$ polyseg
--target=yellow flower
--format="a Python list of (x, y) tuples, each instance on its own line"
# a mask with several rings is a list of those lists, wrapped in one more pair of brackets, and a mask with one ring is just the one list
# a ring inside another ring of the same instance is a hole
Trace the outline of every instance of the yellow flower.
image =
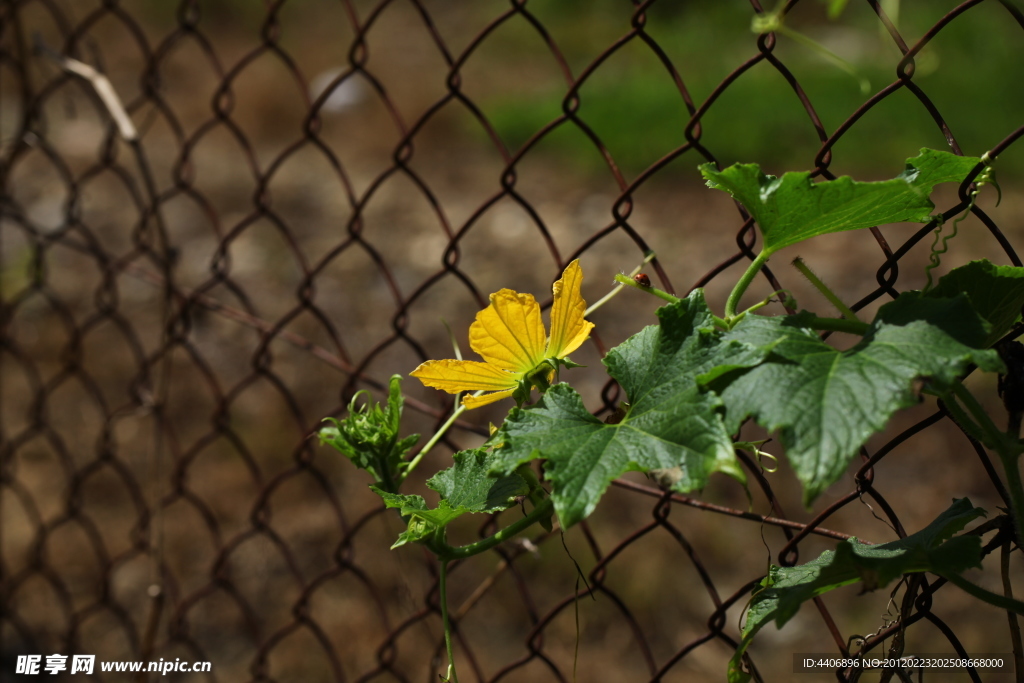
[[(463, 405), (470, 410), (512, 395), (523, 381), (536, 376), (539, 369), (548, 378), (557, 366), (557, 362), (579, 347), (589, 336), (594, 324), (584, 320), (586, 304), (581, 295), (582, 271), (576, 259), (566, 267), (561, 278), (553, 284), (554, 301), (551, 310), (551, 336), (546, 336), (539, 305), (531, 294), (521, 294), (507, 288), (490, 295), (490, 305), (478, 313), (470, 329), (470, 346), (486, 362), (451, 360), (426, 361), (410, 374), (425, 385), (452, 393), (481, 390), (493, 392), (477, 396), (463, 396)], [(549, 367), (550, 372), (543, 372), (543, 366)]]

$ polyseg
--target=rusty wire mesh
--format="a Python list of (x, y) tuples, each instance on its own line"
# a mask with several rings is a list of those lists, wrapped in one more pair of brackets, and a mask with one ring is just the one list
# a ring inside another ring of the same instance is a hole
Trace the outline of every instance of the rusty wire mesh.
[[(391, 373), (407, 374), (420, 360), (451, 355), (443, 318), (460, 338), (487, 293), (505, 285), (540, 293), (575, 256), (583, 261), (590, 301), (655, 248), (650, 275), (664, 287), (705, 286), (715, 302), (753, 255), (755, 229), (741, 208), (697, 188), (696, 165), (716, 158), (714, 114), (731, 107), (746, 130), (801, 139), (803, 159), (760, 159), (771, 172), (809, 168), (827, 179), (843, 173), (841, 147), (879, 111), (883, 127), (928, 123), (927, 140), (961, 154), (957, 129), (916, 76), (919, 60), (950, 26), (980, 15), (975, 64), (1001, 70), (1022, 61), (1024, 16), (1011, 0), (905, 5), (902, 13), (927, 15), (925, 31), (902, 33), (879, 0), (855, 3), (846, 11), (869, 14), (894, 48), (888, 84), (858, 99), (839, 120), (824, 125), (779, 36), (748, 31), (761, 4), (734, 2), (744, 21), (714, 28), (739, 56), (699, 96), (686, 84), (712, 67), (658, 30), (709, 3), (578, 3), (551, 29), (552, 2), (481, 3), (471, 8), (434, 0), (240, 3), (4, 0), (0, 8), (2, 330), (0, 337), (0, 676), (7, 680), (16, 653), (93, 653), (104, 659), (187, 659), (213, 662), (208, 680), (435, 680), (443, 662), (435, 565), (417, 549), (386, 550), (399, 530), (355, 471), (309, 439), (324, 415), (339, 415), (357, 390), (379, 394)], [(961, 494), (992, 510), (1006, 499), (988, 457), (932, 405), (921, 405), (864, 448), (861, 461), (813, 512), (803, 511), (786, 469), (774, 475), (740, 452), (753, 482), (750, 502), (735, 484), (716, 481), (700, 497), (667, 496), (641, 477), (618, 480), (593, 518), (568, 534), (536, 534), (454, 567), (450, 592), (462, 680), (721, 680), (738, 636), (738, 619), (767, 562), (793, 565), (852, 535), (879, 542), (916, 530)], [(781, 633), (767, 628), (749, 653), (761, 680), (787, 679), (795, 652), (886, 652), (899, 636), (908, 652), (1008, 652), (1004, 615), (962, 599), (933, 577), (917, 576), (893, 595), (820, 598)], [(806, 247), (840, 291), (864, 309), (918, 285), (929, 229), (875, 229)], [(615, 60), (632, 50), (673, 95), (675, 140), (652, 140), (624, 96), (616, 124), (651, 152), (641, 163), (623, 164), (588, 115), (588, 90), (598, 78), (629, 81)], [(618, 392), (593, 370), (605, 350), (649, 322), (654, 305), (625, 294), (594, 315), (598, 328), (577, 380), (599, 414), (614, 407)], [(948, 259), (980, 256), (1021, 265), (1012, 243), (1023, 229), (1018, 196), (1007, 186), (1002, 210), (983, 197)], [(559, 93), (552, 117), (513, 144), (492, 120), (495, 101), (526, 97), (544, 78)], [(769, 73), (793, 107), (792, 128), (760, 130), (753, 92), (741, 90), (752, 73)], [(409, 429), (431, 433), (451, 408), (450, 399), (406, 382)], [(1012, 156), (1024, 121), (974, 132), (981, 151)], [(94, 79), (73, 71), (77, 63), (107, 75), (138, 136), (118, 126)], [(446, 439), (451, 448), (474, 446), (500, 412), (481, 411)], [(581, 140), (596, 164), (576, 167), (544, 146), (567, 132)], [(822, 22), (823, 4), (789, 0), (787, 21)], [(995, 109), (1018, 84), (1005, 77), (999, 92), (951, 93)], [(562, 47), (611, 23), (616, 28), (599, 50)], [(948, 218), (966, 209), (970, 185), (939, 205)], [(997, 31), (1013, 31), (1017, 50), (987, 52)], [(799, 285), (770, 272), (763, 291)], [(891, 164), (916, 149), (871, 151)], [(492, 533), (498, 522), (489, 519), (463, 536)], [(717, 128), (718, 144), (740, 131)]]

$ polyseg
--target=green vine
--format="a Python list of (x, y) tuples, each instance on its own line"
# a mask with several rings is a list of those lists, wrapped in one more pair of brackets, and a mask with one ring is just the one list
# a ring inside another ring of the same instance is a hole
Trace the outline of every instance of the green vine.
[[(654, 287), (640, 270), (615, 276), (616, 288), (588, 310), (582, 296), (582, 265), (573, 260), (554, 285), (548, 333), (535, 297), (506, 289), (494, 294), (469, 333), (484, 362), (456, 359), (425, 362), (411, 374), (425, 384), (463, 397), (461, 403), (415, 455), (416, 435), (400, 437), (401, 378), (392, 378), (386, 405), (358, 405), (358, 394), (344, 419), (330, 419), (319, 436), (371, 476), (373, 490), (402, 517), (406, 527), (392, 548), (416, 542), (432, 552), (439, 564), (439, 588), (448, 666), (443, 680), (458, 683), (446, 593), (450, 564), (484, 553), (539, 524), (550, 531), (555, 517), (564, 531), (591, 515), (612, 480), (629, 470), (647, 471), (664, 488), (685, 494), (703, 489), (712, 475), (724, 474), (745, 483), (736, 448), (772, 461), (764, 471), (775, 474), (777, 457), (761, 451), (762, 442), (732, 441), (748, 419), (774, 434), (801, 485), (808, 508), (848, 471), (863, 444), (899, 410), (918, 404), (921, 392), (937, 397), (964, 431), (996, 454), (1002, 462), (1016, 542), (1024, 541), (1024, 488), (1019, 467), (1024, 445), (1012, 426), (1003, 432), (962, 380), (969, 371), (1010, 373), (992, 345), (1015, 327), (1024, 301), (1024, 269), (978, 261), (955, 268), (933, 285), (932, 274), (963, 216), (954, 221), (952, 234), (935, 242), (925, 290), (902, 293), (865, 322), (800, 261), (793, 264), (843, 316), (828, 317), (809, 312), (765, 316), (761, 311), (783, 295), (791, 311), (795, 304), (785, 291), (775, 292), (744, 310), (739, 303), (765, 265), (778, 250), (833, 233), (907, 221), (934, 222), (930, 192), (939, 183), (962, 182), (981, 160), (987, 164), (972, 192), (966, 217), (984, 184), (993, 183), (990, 161), (923, 149), (899, 176), (883, 182), (860, 182), (847, 178), (815, 182), (807, 172), (768, 177), (754, 164), (700, 168), (709, 186), (730, 193), (753, 217), (762, 236), (761, 249), (737, 280), (720, 316), (711, 310), (699, 289), (682, 298)], [(771, 567), (752, 599), (728, 676), (733, 683), (749, 679), (740, 662), (748, 645), (765, 622), (783, 625), (803, 602), (826, 591), (871, 577), (870, 590), (916, 572), (936, 572), (977, 599), (1022, 614), (1022, 602), (967, 582), (962, 573), (982, 562), (980, 537), (961, 530), (984, 513), (962, 498), (924, 530), (878, 547), (850, 540), (800, 567)], [(584, 318), (628, 286), (663, 300), (658, 320), (608, 352), (602, 363), (627, 397), (613, 414), (600, 420), (588, 411), (579, 393), (561, 379), (560, 370), (578, 367), (568, 356), (588, 337), (593, 324)], [(512, 398), (518, 403), (482, 447), (455, 453), (450, 466), (426, 480), (437, 501), (399, 492), (404, 483), (466, 410)], [(446, 527), (465, 514), (493, 514), (519, 505), (524, 513), (488, 537), (459, 547), (447, 543)], [(853, 347), (839, 351), (821, 339), (826, 330), (855, 336)], [(542, 477), (534, 471), (534, 460), (544, 461)]]

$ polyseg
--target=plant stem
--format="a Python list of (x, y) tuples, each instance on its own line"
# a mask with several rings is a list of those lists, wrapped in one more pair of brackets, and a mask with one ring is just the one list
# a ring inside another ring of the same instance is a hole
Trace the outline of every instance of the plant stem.
[[(586, 309), (584, 313), (585, 318), (609, 301), (622, 291), (623, 287), (623, 283), (616, 278), (616, 282), (621, 282), (613, 288), (610, 292)], [(642, 266), (654, 259), (656, 255), (654, 251), (648, 251), (640, 266), (636, 267), (629, 276), (629, 284), (637, 285), (631, 278), (641, 272)]]
[(930, 393), (938, 397), (941, 401), (944, 408), (958, 425), (972, 438), (981, 443), (985, 441), (986, 437), (979, 426), (968, 416), (966, 412), (953, 397), (933, 390), (929, 390), (926, 386), (922, 393)]
[(1010, 456), (1000, 453), (1007, 478), (1008, 490), (1013, 508), (1013, 516), (1018, 546), (1024, 547), (1021, 542), (1024, 537), (1024, 503), (1024, 485), (1021, 478), (1017, 456)]
[(804, 262), (800, 256), (793, 260), (792, 265), (835, 307), (842, 315), (845, 319), (859, 322), (859, 318)]
[(1005, 610), (1018, 614), (1024, 615), (1024, 602), (990, 591), (974, 584), (958, 574), (942, 574), (941, 576), (971, 595), (983, 601)]
[[(1021, 449), (1019, 442), (1014, 436), (1005, 434), (998, 429), (975, 397), (960, 381), (953, 386), (953, 394), (962, 402), (985, 437), (986, 444), (999, 455), (1003, 465), (1007, 481), (1007, 489), (1011, 499), (1012, 513), (1018, 545), (1024, 548), (1024, 488), (1018, 462)], [(1011, 437), (1015, 443), (1011, 446)]]
[(955, 382), (952, 390), (957, 399), (961, 401), (973, 420), (977, 423), (985, 437), (986, 445), (1000, 453), (1006, 450), (1001, 446), (1005, 437), (991, 420), (987, 413), (974, 396), (961, 382)]
[(431, 549), (443, 563), (454, 560), (467, 558), (486, 551), (513, 537), (544, 517), (551, 514), (553, 510), (553, 503), (550, 496), (533, 509), (529, 514), (497, 532), (491, 536), (474, 543), (455, 548), (442, 543), (439, 547), (432, 547)]
[[(1018, 681), (1024, 680), (1024, 644), (1022, 640), (1020, 627), (1017, 616), (1014, 612), (1007, 610), (1007, 615), (1016, 672)], [(1000, 560), (1001, 577), (1005, 596), (1012, 599), (1013, 595), (1009, 572), (1010, 572), (1010, 553), (1012, 544), (1011, 540), (1006, 540), (1001, 547)]]
[(678, 303), (681, 299), (664, 291), (654, 287), (644, 287), (631, 278), (619, 273), (615, 275), (615, 281), (623, 285), (631, 286), (640, 290), (654, 295), (670, 303)]
[[(640, 290), (654, 295), (670, 303), (676, 303), (683, 300), (657, 288), (651, 287), (646, 287), (638, 283), (630, 277), (620, 274), (616, 274), (615, 280), (620, 283), (620, 287), (605, 297), (606, 299), (621, 290), (622, 285), (628, 285)], [(723, 329), (728, 329), (726, 321), (716, 316), (712, 316), (716, 325)], [(592, 309), (603, 303), (603, 299), (586, 311), (585, 315), (590, 313)], [(758, 305), (758, 307), (767, 303)]]
[(775, 297), (779, 297), (779, 301), (785, 301), (786, 297), (783, 297), (784, 294), (789, 294), (788, 290), (779, 290), (774, 292), (760, 302), (757, 303), (749, 307), (742, 312), (746, 314), (752, 313), (776, 301)]
[(449, 418), (430, 439), (413, 459), (409, 464), (404, 474), (403, 480), (411, 473), (423, 458), (436, 444), (443, 436), (456, 420), (460, 414), (466, 410), (465, 406), (460, 404)]
[(751, 263), (734, 287), (727, 300), (725, 308), (725, 318), (727, 321), (735, 317), (738, 305), (742, 296), (762, 267), (768, 260), (771, 254), (766, 251), (762, 251)]
[(450, 683), (458, 683), (455, 665), (447, 604), (447, 594), (446, 590), (447, 576), (449, 561), (441, 559), (440, 563), (439, 586), (439, 595), (445, 642), (449, 664), (447, 680)]

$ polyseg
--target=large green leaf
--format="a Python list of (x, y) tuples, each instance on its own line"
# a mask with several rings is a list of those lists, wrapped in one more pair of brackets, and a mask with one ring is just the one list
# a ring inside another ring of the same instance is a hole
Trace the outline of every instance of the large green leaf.
[(699, 167), (709, 187), (727, 191), (753, 215), (764, 237), (763, 251), (768, 254), (818, 235), (870, 227), (893, 222), (929, 222), (934, 207), (929, 197), (935, 184), (963, 181), (981, 159), (922, 148), (920, 156), (907, 160), (907, 169), (895, 179), (875, 182), (857, 182), (846, 176), (829, 181), (812, 182), (809, 172), (787, 172), (780, 178), (763, 174), (757, 164), (737, 164), (719, 172), (710, 162)]
[(997, 266), (986, 260), (977, 260), (953, 270), (941, 278), (936, 288), (927, 292), (928, 297), (941, 298), (954, 297), (961, 293), (967, 296), (977, 313), (991, 325), (991, 329), (984, 343), (985, 347), (993, 344), (1006, 334), (1021, 317), (1021, 307), (1024, 303), (1024, 268), (1009, 266)]
[(965, 295), (949, 299), (929, 299), (913, 291), (882, 307), (863, 340), (851, 349), (841, 352), (824, 343), (815, 332), (807, 327), (805, 316), (746, 316), (725, 338), (771, 349), (764, 363), (747, 370), (732, 371), (708, 383), (720, 395), (727, 409), (726, 428), (732, 434), (749, 415), (769, 431), (778, 432), (788, 458), (804, 488), (804, 501), (808, 506), (824, 489), (841, 477), (853, 457), (871, 434), (882, 430), (895, 411), (918, 403), (917, 383), (925, 379), (942, 392), (973, 362), (984, 370), (998, 371), (1004, 368), (995, 351), (982, 350), (990, 327), (976, 315)]
[(729, 436), (721, 420), (718, 396), (701, 390), (694, 378), (718, 364), (728, 364), (745, 367), (760, 361), (767, 352), (737, 341), (721, 343), (721, 333), (713, 330), (713, 318), (699, 290), (687, 299), (658, 309), (660, 325), (648, 327), (608, 353), (604, 363), (628, 396), (628, 407), (618, 423), (606, 424), (591, 415), (575, 391), (563, 383), (552, 387), (534, 407), (513, 410), (502, 428), (503, 447), (496, 451), (502, 472), (511, 472), (522, 463), (537, 458), (546, 458), (547, 479), (552, 483), (552, 497), (562, 525), (567, 528), (589, 515), (612, 480), (626, 471), (666, 470), (674, 489), (684, 492), (704, 487), (710, 473), (721, 470), (743, 481), (744, 475), (737, 462)]
[(796, 614), (802, 603), (833, 589), (860, 581), (868, 591), (883, 587), (904, 574), (927, 571), (943, 576), (957, 575), (973, 567), (981, 567), (981, 538), (976, 536), (951, 537), (969, 522), (985, 514), (983, 509), (976, 508), (966, 499), (959, 499), (922, 531), (893, 542), (877, 545), (868, 545), (853, 539), (841, 542), (835, 551), (827, 551), (813, 561), (794, 567), (772, 567), (753, 597), (747, 612), (740, 645), (729, 664), (729, 683), (741, 683), (749, 680), (749, 675), (740, 670), (740, 660), (756, 633), (773, 619), (779, 629)]

